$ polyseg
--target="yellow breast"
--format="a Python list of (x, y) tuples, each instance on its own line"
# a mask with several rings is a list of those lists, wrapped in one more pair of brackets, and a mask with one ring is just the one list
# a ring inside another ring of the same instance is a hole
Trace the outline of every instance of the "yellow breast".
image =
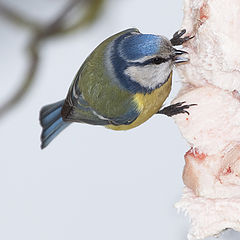
[(171, 90), (172, 78), (172, 73), (171, 73), (167, 82), (159, 88), (156, 89), (150, 93), (145, 94), (139, 93), (135, 94), (134, 100), (136, 103), (138, 107), (138, 112), (139, 110), (140, 114), (136, 120), (130, 124), (128, 125), (119, 125), (121, 126), (108, 125), (107, 127), (114, 130), (127, 130), (138, 126), (143, 123), (147, 120), (153, 115), (160, 110), (161, 107), (163, 103), (168, 96)]

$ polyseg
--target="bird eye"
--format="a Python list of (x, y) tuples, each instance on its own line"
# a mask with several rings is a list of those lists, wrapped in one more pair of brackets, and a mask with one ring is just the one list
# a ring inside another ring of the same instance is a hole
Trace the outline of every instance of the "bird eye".
[(153, 63), (158, 65), (159, 64), (163, 63), (164, 61), (165, 63), (165, 59), (160, 57), (157, 57), (153, 58)]

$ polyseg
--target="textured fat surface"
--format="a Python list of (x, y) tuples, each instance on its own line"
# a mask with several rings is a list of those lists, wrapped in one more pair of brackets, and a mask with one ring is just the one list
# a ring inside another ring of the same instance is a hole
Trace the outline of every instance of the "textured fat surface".
[(184, 182), (187, 186), (184, 191), (182, 198), (175, 206), (189, 215), (192, 225), (187, 239), (202, 239), (206, 237), (216, 235), (228, 227), (240, 232), (240, 106), (240, 16), (240, 0), (234, 0), (228, 1), (224, 0), (185, 0), (183, 27), (187, 29), (188, 34), (196, 37), (186, 43), (184, 48), (189, 54), (190, 62), (178, 67), (179, 74), (185, 84), (174, 102), (185, 101), (189, 104), (195, 103), (199, 105), (189, 108), (189, 116), (181, 114), (176, 116), (175, 120), (184, 138), (188, 141), (192, 148), (185, 156), (186, 163), (183, 175)]
[(210, 85), (206, 85), (203, 87), (193, 88), (183, 94), (174, 101), (177, 102), (185, 101), (189, 104), (194, 103), (198, 105), (189, 109), (189, 117), (183, 114), (175, 116), (175, 120), (183, 135), (190, 144), (202, 152), (210, 154), (215, 154), (222, 151), (230, 144), (235, 144), (236, 142), (240, 142), (240, 102), (232, 93)]
[(240, 5), (239, 0), (231, 0), (231, 4), (226, 4), (226, 0), (213, 0), (209, 1), (205, 0), (185, 0), (183, 27), (181, 28), (186, 28), (191, 35), (195, 35), (195, 39), (188, 42), (185, 47), (186, 51), (190, 53), (190, 63), (182, 66), (178, 68), (180, 74), (183, 78), (183, 81), (199, 86), (209, 83), (224, 89), (232, 91), (235, 90), (240, 90), (240, 46), (239, 48), (240, 38), (239, 28), (240, 20)]
[(202, 197), (214, 199), (219, 198), (226, 198), (228, 199), (233, 198), (240, 199), (240, 171), (239, 164), (240, 158), (239, 153), (240, 149), (240, 145), (236, 145), (236, 146), (230, 149), (226, 149), (225, 155), (221, 154), (211, 155), (199, 154), (196, 150), (192, 149), (186, 153), (185, 158), (186, 163), (183, 174), (183, 180), (186, 186), (192, 189), (196, 196), (197, 197)]
[(240, 198), (221, 198), (211, 199), (203, 197), (197, 197), (190, 188), (185, 187), (182, 198), (175, 206), (179, 211), (182, 211), (190, 217), (191, 224), (191, 228), (188, 235), (188, 240), (203, 239), (208, 236), (218, 235), (221, 231), (227, 228), (231, 228), (236, 231), (240, 231), (240, 222), (239, 218), (240, 214)]

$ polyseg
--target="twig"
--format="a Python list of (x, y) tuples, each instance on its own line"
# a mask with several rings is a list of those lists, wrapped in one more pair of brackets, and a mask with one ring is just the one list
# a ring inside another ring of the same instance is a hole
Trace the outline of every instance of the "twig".
[[(28, 48), (30, 57), (29, 59), (30, 63), (25, 77), (23, 82), (21, 86), (18, 90), (0, 109), (0, 118), (2, 117), (10, 110), (24, 97), (26, 93), (34, 82), (35, 77), (39, 62), (39, 49), (40, 43), (50, 37), (57, 35), (61, 35), (78, 29), (84, 26), (93, 22), (96, 18), (103, 4), (104, 0), (71, 0), (65, 7), (57, 17), (49, 24), (45, 28), (38, 23), (29, 20), (17, 13), (0, 4), (0, 13), (4, 15), (8, 19), (13, 22), (29, 28), (33, 31), (34, 35), (31, 42), (29, 43)], [(71, 25), (67, 27), (65, 25), (66, 17), (72, 9), (83, 3), (89, 4), (89, 7), (86, 13), (83, 17), (78, 19), (78, 21)]]
[(1, 3), (0, 4), (0, 15), (4, 16), (7, 19), (13, 23), (19, 26), (26, 27), (33, 31), (37, 31), (41, 29), (42, 27), (40, 24), (31, 19), (31, 20), (25, 17), (21, 14), (5, 6)]

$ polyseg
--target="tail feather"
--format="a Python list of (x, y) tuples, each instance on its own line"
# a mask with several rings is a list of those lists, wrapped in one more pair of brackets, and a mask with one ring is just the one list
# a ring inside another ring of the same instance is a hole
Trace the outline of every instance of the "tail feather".
[(40, 123), (43, 129), (41, 135), (41, 147), (42, 149), (46, 147), (56, 136), (70, 124), (69, 122), (64, 122), (61, 115), (61, 111), (64, 103), (64, 100), (43, 107), (40, 112)]
[(61, 114), (61, 111), (64, 101), (60, 101), (58, 102), (53, 104), (47, 105), (42, 108), (40, 112), (40, 118), (41, 124), (46, 125), (51, 125), (54, 120), (55, 120), (57, 116)]

